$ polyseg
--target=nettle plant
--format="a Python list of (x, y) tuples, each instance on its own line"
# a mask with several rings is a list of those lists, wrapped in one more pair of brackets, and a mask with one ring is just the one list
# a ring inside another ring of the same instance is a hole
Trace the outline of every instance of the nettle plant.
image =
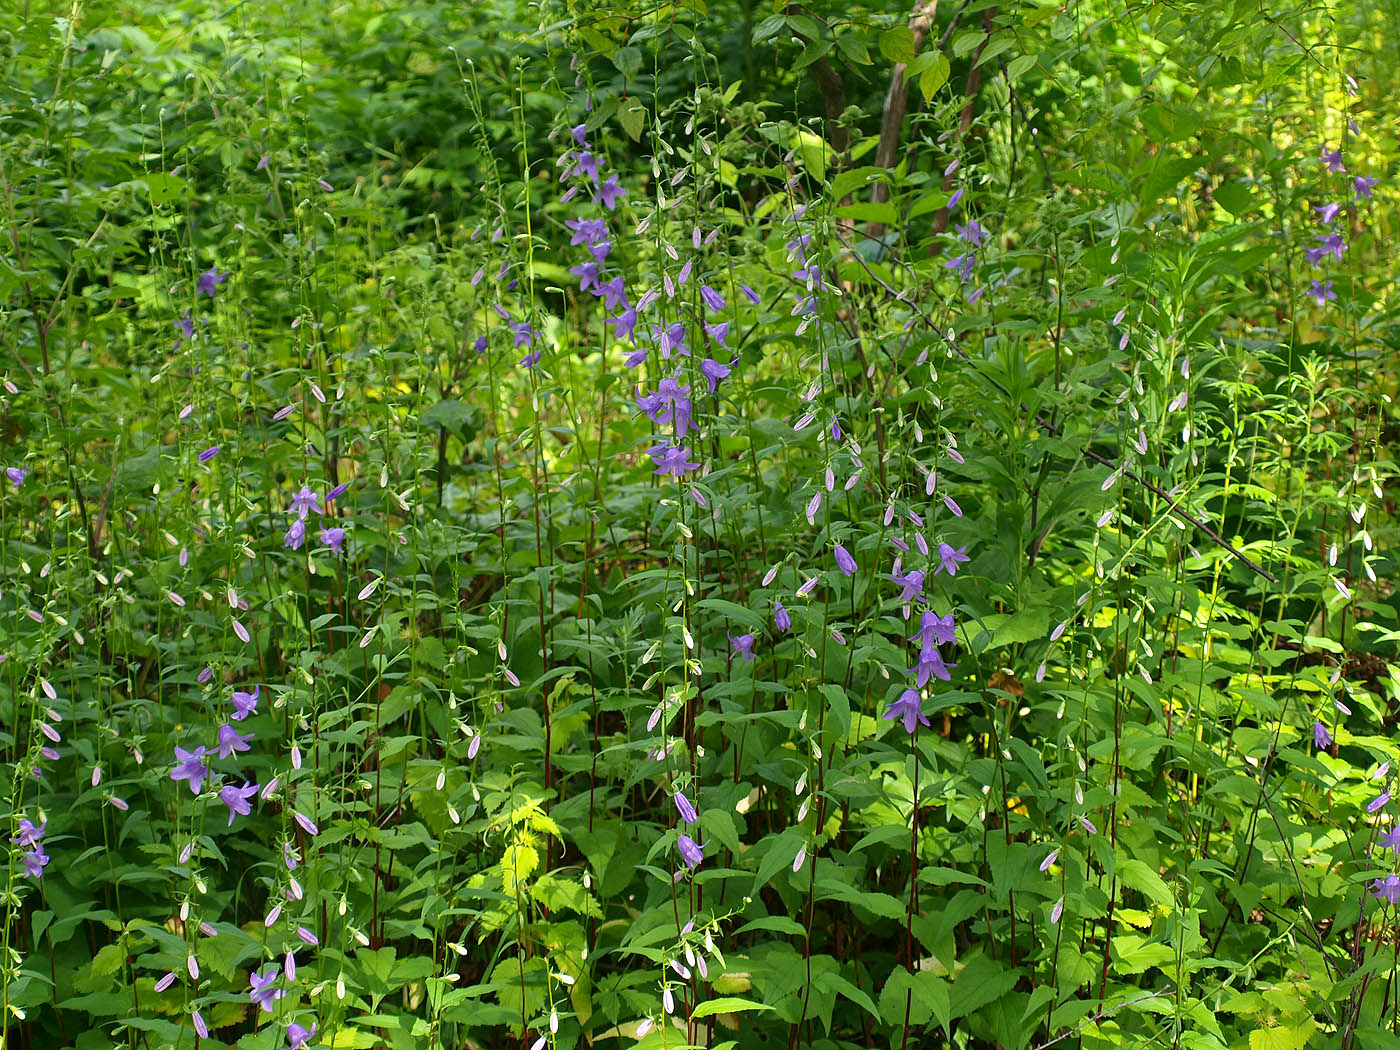
[[(3, 278), (7, 455), (0, 511), (0, 610), (9, 855), (0, 975), (5, 1045), (139, 1046), (863, 1046), (1117, 1044), (1383, 1045), (1400, 1012), (1397, 844), (1390, 735), (1400, 697), (1386, 542), (1392, 533), (1383, 362), (1384, 169), (1360, 107), (1342, 90), (1338, 134), (1319, 144), (1302, 98), (1275, 114), (1299, 135), (1231, 148), (1227, 175), (1194, 155), (1140, 155), (1165, 106), (1026, 82), (1029, 55), (1092, 72), (1091, 44), (1058, 16), (1006, 63), (1016, 22), (983, 6), (933, 27), (955, 61), (913, 63), (928, 26), (774, 13), (752, 39), (792, 32), (801, 75), (869, 34), (922, 85), (909, 157), (870, 165), (859, 112), (744, 102), (684, 11), (547, 29), (538, 67), (453, 55), (482, 189), (463, 223), (404, 220), (414, 194), (353, 170), (360, 145), (321, 139), (302, 98), (273, 91), (236, 33), (225, 95), (200, 78), (142, 88), (172, 109), (130, 114), (141, 151), (98, 122), (123, 182), (68, 186), (74, 209), (52, 217), (52, 153), (79, 148), (70, 110), (107, 60), (75, 32), (46, 39), (58, 67), (78, 70), (5, 146), (14, 274)], [(328, 93), (345, 89), (341, 73), (329, 44), (304, 69)], [(122, 231), (111, 261), (54, 245), (94, 243), (108, 220)], [(1185, 58), (1162, 63), (1168, 104), (1199, 75)], [(1196, 130), (1218, 145), (1242, 126), (1227, 107)], [(1107, 131), (1093, 143), (1051, 134), (1049, 118)]]

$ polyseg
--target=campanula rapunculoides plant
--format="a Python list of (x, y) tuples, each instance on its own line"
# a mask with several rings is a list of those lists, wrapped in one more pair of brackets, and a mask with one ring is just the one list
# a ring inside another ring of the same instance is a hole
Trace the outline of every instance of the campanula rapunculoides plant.
[(1331, 11), (1017, 6), (487, 3), (217, 11), (186, 0), (159, 11), (97, 4), (0, 14), (9, 110), (0, 132), (4, 265), (0, 267), (0, 755), (8, 864), (0, 936), (0, 1044), (19, 1047), (708, 1047), (1389, 1046), (1400, 1012), (1394, 568), (1394, 150), (1384, 10), (1348, 2)]

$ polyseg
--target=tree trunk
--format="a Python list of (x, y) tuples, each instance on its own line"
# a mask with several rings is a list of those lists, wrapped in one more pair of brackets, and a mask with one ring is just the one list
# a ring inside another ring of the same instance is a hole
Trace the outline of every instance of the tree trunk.
[[(902, 126), (907, 107), (908, 84), (905, 77), (906, 63), (895, 63), (883, 110), (880, 138), (876, 151), (875, 162), (877, 166), (892, 170), (895, 166), (901, 138)], [(938, 0), (918, 0), (908, 23), (914, 39), (914, 50), (917, 54), (934, 21)], [(881, 182), (873, 187), (872, 202), (883, 203), (889, 199), (888, 184)], [(880, 238), (886, 232), (884, 223), (872, 222), (867, 226), (867, 237)]]

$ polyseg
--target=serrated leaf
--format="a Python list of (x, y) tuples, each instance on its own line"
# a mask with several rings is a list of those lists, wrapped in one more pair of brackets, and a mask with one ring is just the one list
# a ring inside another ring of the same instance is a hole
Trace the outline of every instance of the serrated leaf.
[(500, 866), (506, 893), (514, 894), (519, 884), (529, 878), (539, 865), (539, 854), (533, 847), (520, 843), (513, 843), (506, 848)]
[(977, 954), (956, 977), (950, 996), (951, 1017), (961, 1017), (972, 1013), (1001, 996), (1015, 986), (1020, 975), (982, 954)]
[(1116, 870), (1121, 881), (1127, 886), (1144, 894), (1163, 910), (1170, 910), (1175, 902), (1171, 890), (1159, 874), (1144, 862), (1135, 858), (1127, 858), (1118, 860)]
[(543, 875), (531, 887), (531, 896), (552, 911), (566, 909), (582, 915), (600, 919), (603, 914), (601, 909), (590, 893), (579, 883), (552, 875)]

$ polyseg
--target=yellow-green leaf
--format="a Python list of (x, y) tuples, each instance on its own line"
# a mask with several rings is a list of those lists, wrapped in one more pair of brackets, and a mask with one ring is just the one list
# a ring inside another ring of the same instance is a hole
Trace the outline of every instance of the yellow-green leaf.
[(745, 999), (732, 997), (719, 997), (700, 1004), (691, 1015), (692, 1019), (697, 1019), (720, 1014), (750, 1011), (762, 1011), (773, 1010), (771, 1006)]
[(913, 33), (907, 26), (897, 26), (882, 33), (879, 40), (879, 47), (882, 54), (891, 61), (908, 64), (915, 58), (915, 45)]

